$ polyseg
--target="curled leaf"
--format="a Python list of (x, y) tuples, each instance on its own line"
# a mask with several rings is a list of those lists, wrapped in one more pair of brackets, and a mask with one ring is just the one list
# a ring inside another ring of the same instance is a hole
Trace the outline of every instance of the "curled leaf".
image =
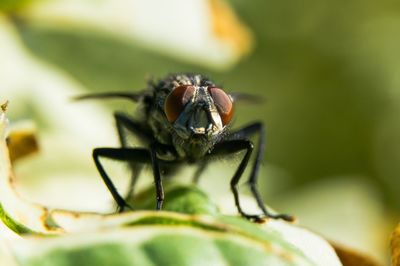
[[(380, 264), (370, 257), (366, 255), (356, 251), (337, 244), (332, 244), (337, 254), (341, 261), (344, 266), (381, 266), (381, 264)], [(392, 265), (396, 265), (398, 264), (394, 264)]]
[[(255, 224), (240, 217), (226, 216), (219, 213), (217, 208), (201, 190), (191, 186), (172, 186), (166, 190), (170, 200), (163, 211), (153, 211), (140, 210), (114, 214), (87, 213), (62, 210), (52, 210), (45, 206), (29, 202), (20, 197), (15, 189), (15, 178), (13, 174), (4, 137), (0, 142), (0, 200), (1, 204), (0, 217), (7, 227), (25, 237), (9, 243), (11, 250), (20, 265), (74, 265), (78, 264), (93, 265), (210, 265), (302, 265), (306, 266), (321, 265), (340, 266), (340, 262), (331, 246), (323, 239), (300, 227), (283, 221), (268, 220), (265, 224)], [(139, 197), (138, 203), (142, 202), (142, 208), (146, 208), (149, 191), (144, 191)], [(7, 121), (3, 112), (0, 116), (0, 134), (4, 132)]]

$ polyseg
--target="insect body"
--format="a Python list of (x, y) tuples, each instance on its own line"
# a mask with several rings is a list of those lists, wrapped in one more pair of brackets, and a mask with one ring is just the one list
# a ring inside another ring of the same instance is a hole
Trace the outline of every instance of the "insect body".
[[(264, 128), (262, 123), (256, 122), (237, 130), (230, 129), (234, 111), (233, 103), (244, 94), (228, 94), (213, 82), (200, 74), (173, 74), (156, 83), (150, 83), (147, 89), (138, 93), (104, 93), (84, 95), (75, 99), (106, 98), (120, 97), (129, 99), (139, 103), (137, 120), (123, 113), (114, 113), (122, 148), (97, 148), (93, 150), (93, 158), (101, 176), (118, 205), (120, 211), (128, 206), (124, 199), (118, 192), (100, 162), (100, 157), (129, 162), (131, 167), (138, 173), (144, 163), (151, 164), (153, 172), (156, 190), (156, 209), (161, 210), (164, 198), (161, 174), (161, 170), (175, 168), (185, 162), (192, 163), (198, 163), (199, 167), (194, 176), (196, 182), (210, 160), (217, 156), (230, 155), (242, 151), (246, 152), (230, 182), (236, 206), (240, 214), (248, 219), (258, 221), (263, 217), (292, 220), (291, 216), (283, 214), (272, 214), (266, 208), (257, 189), (257, 175), (263, 155), (264, 145)], [(248, 215), (242, 208), (239, 200), (238, 183), (249, 162), (254, 148), (250, 138), (254, 134), (259, 134), (259, 140), (255, 152), (255, 159), (253, 163), (248, 181), (252, 192), (263, 215)], [(126, 130), (138, 136), (146, 146), (145, 148), (133, 148), (128, 146), (125, 134)], [(137, 179), (137, 174), (131, 178)]]

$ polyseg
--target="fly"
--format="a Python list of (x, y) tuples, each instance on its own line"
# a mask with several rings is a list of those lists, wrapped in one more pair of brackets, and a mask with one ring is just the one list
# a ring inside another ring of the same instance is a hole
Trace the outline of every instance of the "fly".
[[(125, 113), (117, 112), (114, 115), (121, 144), (120, 148), (94, 148), (93, 157), (96, 166), (103, 180), (118, 206), (119, 211), (123, 211), (125, 207), (130, 207), (117, 190), (100, 162), (100, 158), (106, 158), (130, 163), (131, 167), (136, 170), (132, 178), (132, 189), (143, 164), (151, 164), (153, 173), (156, 192), (156, 209), (161, 211), (164, 200), (164, 193), (161, 174), (166, 169), (173, 169), (185, 162), (200, 164), (192, 179), (196, 182), (212, 158), (231, 155), (244, 150), (245, 154), (231, 180), (230, 185), (238, 212), (244, 217), (253, 221), (260, 221), (265, 217), (290, 221), (294, 219), (289, 215), (271, 213), (265, 206), (257, 188), (257, 178), (264, 151), (264, 125), (260, 122), (255, 122), (236, 130), (231, 130), (232, 119), (234, 112), (234, 101), (251, 96), (243, 94), (228, 94), (211, 80), (200, 74), (184, 73), (186, 74), (173, 74), (158, 82), (150, 82), (147, 89), (136, 93), (126, 92), (114, 92), (89, 94), (76, 97), (75, 99), (116, 98), (125, 98), (138, 103), (138, 111), (139, 117), (135, 119)], [(238, 184), (249, 162), (255, 146), (250, 139), (253, 135), (258, 135), (258, 141), (255, 151), (255, 158), (252, 164), (248, 183), (258, 206), (263, 211), (261, 215), (248, 214), (242, 209), (239, 198)], [(126, 131), (135, 135), (145, 144), (145, 148), (137, 148), (129, 147), (126, 138)]]

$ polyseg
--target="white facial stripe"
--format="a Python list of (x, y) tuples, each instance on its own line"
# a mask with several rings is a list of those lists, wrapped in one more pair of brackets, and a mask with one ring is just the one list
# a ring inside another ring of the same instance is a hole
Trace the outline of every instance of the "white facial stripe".
[(211, 116), (213, 120), (214, 124), (215, 125), (217, 129), (216, 133), (218, 133), (223, 129), (223, 125), (222, 120), (217, 110), (213, 110), (212, 112), (211, 110)]
[(196, 86), (192, 86), (194, 87), (194, 91), (193, 96), (191, 99), (191, 103), (194, 103), (198, 96), (198, 87)]

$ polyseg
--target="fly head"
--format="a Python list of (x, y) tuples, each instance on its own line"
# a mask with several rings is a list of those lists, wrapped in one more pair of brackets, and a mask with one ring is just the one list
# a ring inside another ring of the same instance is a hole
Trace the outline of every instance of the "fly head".
[(173, 132), (173, 143), (177, 151), (184, 156), (195, 158), (204, 156), (222, 137), (233, 116), (233, 102), (231, 97), (220, 88), (206, 83), (194, 82), (189, 84), (180, 84), (174, 87), (165, 100), (164, 105), (164, 112)]

